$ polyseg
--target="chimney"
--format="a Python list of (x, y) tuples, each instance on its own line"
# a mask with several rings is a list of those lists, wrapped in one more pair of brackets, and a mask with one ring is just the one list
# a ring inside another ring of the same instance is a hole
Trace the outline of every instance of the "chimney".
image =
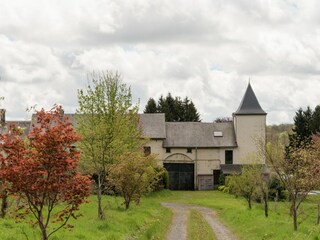
[(0, 125), (3, 126), (5, 125), (5, 114), (6, 110), (4, 109), (0, 109)]

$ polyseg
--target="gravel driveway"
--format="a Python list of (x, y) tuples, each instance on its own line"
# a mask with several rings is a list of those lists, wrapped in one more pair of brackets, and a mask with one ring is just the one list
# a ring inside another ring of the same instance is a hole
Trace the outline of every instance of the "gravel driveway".
[(190, 209), (196, 209), (201, 213), (208, 223), (212, 228), (218, 240), (237, 240), (238, 238), (227, 228), (219, 221), (215, 212), (211, 209), (199, 206), (182, 204), (170, 203), (162, 203), (163, 206), (168, 208), (172, 210), (173, 214), (173, 218), (171, 226), (167, 236), (167, 240), (187, 240), (187, 227), (188, 213)]

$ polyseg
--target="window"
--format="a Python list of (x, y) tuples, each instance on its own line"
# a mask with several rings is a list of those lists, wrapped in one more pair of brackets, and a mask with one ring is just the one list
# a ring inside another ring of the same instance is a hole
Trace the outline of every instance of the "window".
[(223, 137), (223, 132), (221, 131), (214, 131), (214, 137)]
[(149, 146), (144, 146), (144, 155), (147, 156), (151, 154), (151, 147)]
[(192, 148), (187, 148), (187, 153), (192, 153)]
[(225, 153), (225, 164), (233, 164), (233, 151), (231, 150), (226, 150)]
[(166, 153), (171, 153), (171, 148), (166, 148)]

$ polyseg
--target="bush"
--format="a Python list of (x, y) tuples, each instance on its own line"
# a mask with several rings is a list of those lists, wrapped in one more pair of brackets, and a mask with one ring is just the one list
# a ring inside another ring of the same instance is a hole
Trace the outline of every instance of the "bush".
[(167, 170), (163, 167), (155, 167), (155, 172), (160, 174), (160, 178), (156, 185), (155, 184), (154, 191), (159, 191), (165, 189), (169, 189), (169, 175)]
[(288, 196), (288, 195), (284, 187), (279, 179), (275, 177), (272, 177), (270, 181), (269, 195), (269, 199), (273, 201), (277, 198), (278, 202), (280, 200), (286, 200)]
[(224, 192), (225, 193), (229, 193), (229, 187), (228, 187), (224, 185), (220, 185), (218, 188), (218, 190)]
[(225, 185), (225, 183), (226, 175), (221, 172), (219, 178), (219, 186), (224, 185)]

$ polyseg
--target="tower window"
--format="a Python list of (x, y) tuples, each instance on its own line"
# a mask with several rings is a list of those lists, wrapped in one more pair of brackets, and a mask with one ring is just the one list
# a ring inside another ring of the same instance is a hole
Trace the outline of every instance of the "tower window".
[(187, 148), (187, 153), (192, 153), (192, 148)]
[(225, 164), (233, 164), (233, 151), (231, 150), (225, 150)]
[(166, 148), (166, 153), (171, 153), (171, 148)]

